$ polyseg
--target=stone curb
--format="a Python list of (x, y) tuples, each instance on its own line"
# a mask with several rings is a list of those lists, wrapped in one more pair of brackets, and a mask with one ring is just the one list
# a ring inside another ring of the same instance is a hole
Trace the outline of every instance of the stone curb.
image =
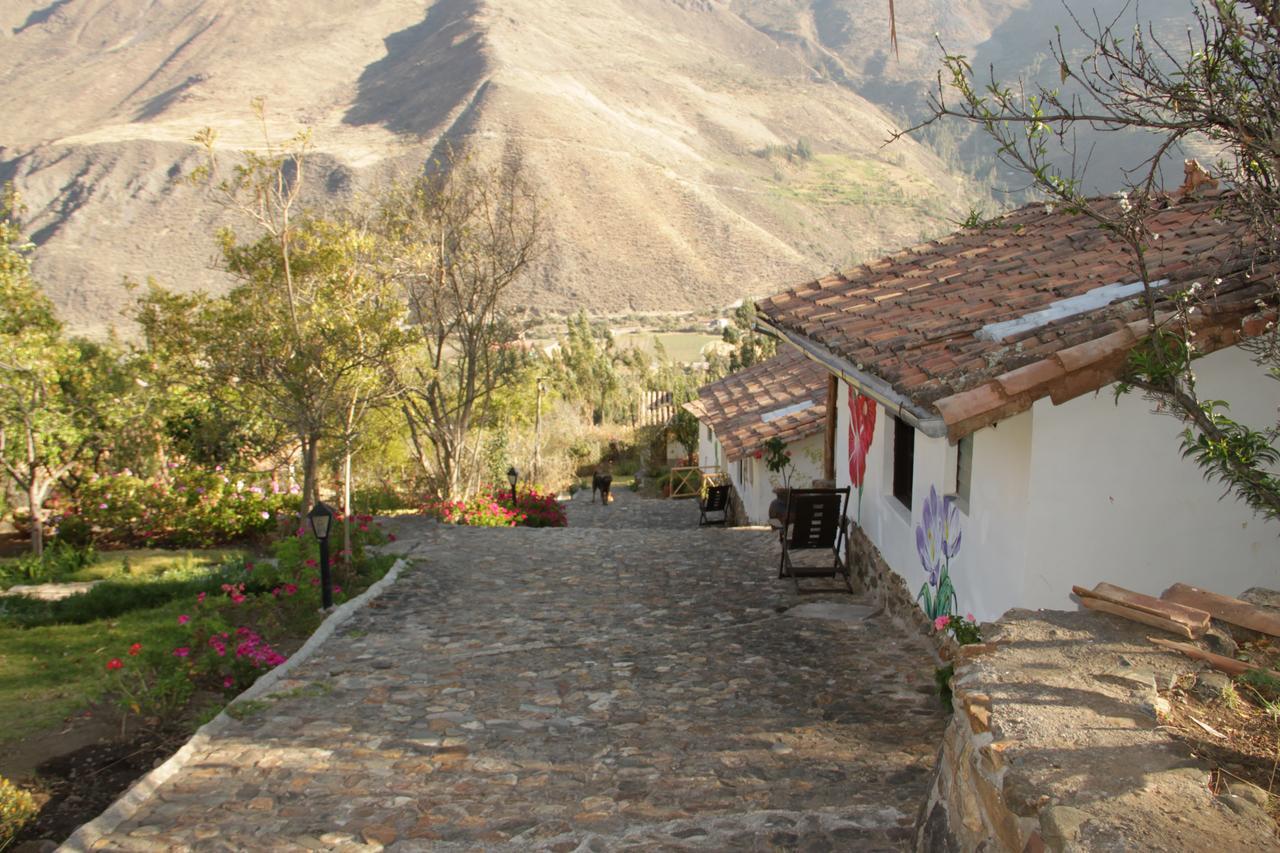
[[(56, 849), (69, 853), (83, 853), (135, 814), (142, 805), (148, 801), (158, 788), (186, 766), (194, 755), (206, 746), (210, 740), (234, 721), (223, 709), (215, 718), (198, 729), (188, 742), (166, 761), (141, 778), (113, 804), (97, 817), (81, 826)], [(385, 576), (360, 595), (335, 609), (312, 634), (300, 649), (284, 663), (264, 675), (246, 690), (229, 702), (228, 706), (242, 701), (254, 699), (268, 692), (296, 666), (305, 661), (352, 615), (394, 582), (406, 564), (405, 558), (399, 558)]]

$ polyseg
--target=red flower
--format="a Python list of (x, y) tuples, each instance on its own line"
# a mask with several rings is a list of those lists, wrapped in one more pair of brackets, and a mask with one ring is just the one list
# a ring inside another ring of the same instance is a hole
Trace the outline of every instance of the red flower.
[(129, 656), (137, 656), (140, 652), (142, 648), (141, 644), (136, 642), (130, 646), (128, 652)]
[(861, 491), (865, 478), (868, 453), (873, 440), (876, 420), (876, 404), (872, 399), (860, 393), (855, 394), (850, 387), (849, 396), (850, 422), (848, 434), (849, 454), (849, 468), (852, 485)]
[(113, 658), (107, 662), (106, 667), (109, 670), (117, 670), (124, 667), (124, 662), (118, 658)]

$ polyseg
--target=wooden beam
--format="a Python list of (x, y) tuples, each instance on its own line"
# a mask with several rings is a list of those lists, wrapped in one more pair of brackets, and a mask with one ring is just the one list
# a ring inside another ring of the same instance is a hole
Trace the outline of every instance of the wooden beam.
[(836, 466), (835, 462), (836, 440), (839, 406), (839, 378), (833, 374), (828, 376), (827, 402), (823, 468), (823, 478), (834, 482), (836, 478)]

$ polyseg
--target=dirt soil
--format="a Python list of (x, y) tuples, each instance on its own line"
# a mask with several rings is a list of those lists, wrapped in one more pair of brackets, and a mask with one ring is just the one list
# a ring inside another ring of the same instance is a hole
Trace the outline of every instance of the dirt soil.
[(0, 748), (0, 774), (32, 792), (41, 810), (38, 817), (21, 832), (14, 841), (14, 850), (39, 849), (45, 842), (60, 843), (78, 827), (106, 809), (140, 777), (168, 758), (190, 737), (189, 727), (163, 728), (132, 721), (122, 737), (119, 713), (109, 705), (95, 705), (65, 720), (63, 726)]
[[(102, 813), (144, 775), (165, 761), (187, 742), (203, 721), (199, 716), (216, 703), (224, 702), (220, 694), (198, 691), (182, 717), (163, 726), (158, 719), (140, 719), (132, 714), (123, 728), (120, 711), (109, 698), (86, 708), (64, 719), (61, 726), (29, 736), (18, 742), (0, 745), (0, 775), (10, 779), (14, 784), (32, 792), (40, 809), (39, 816), (20, 833), (6, 853), (27, 853), (47, 848), (46, 842), (60, 844), (80, 826)], [(305, 637), (295, 637), (273, 644), (283, 654), (290, 657), (305, 643)]]
[[(1204, 671), (1194, 678), (1183, 677), (1165, 693), (1172, 709), (1166, 721), (1166, 731), (1187, 745), (1195, 756), (1205, 761), (1213, 768), (1212, 789), (1215, 794), (1221, 794), (1241, 782), (1253, 785), (1268, 793), (1266, 809), (1280, 829), (1280, 790), (1277, 786), (1280, 775), (1280, 704), (1280, 691), (1263, 685), (1255, 689), (1212, 671)], [(1252, 635), (1250, 639), (1242, 639), (1237, 656), (1276, 670), (1280, 665), (1280, 651), (1265, 638)], [(1231, 627), (1215, 623), (1229, 631)]]

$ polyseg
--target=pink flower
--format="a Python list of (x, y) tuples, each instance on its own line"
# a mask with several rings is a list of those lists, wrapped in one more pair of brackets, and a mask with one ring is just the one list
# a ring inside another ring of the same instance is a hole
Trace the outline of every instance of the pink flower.
[(223, 688), (229, 688), (233, 687), (234, 683), (234, 679), (230, 676), (226, 676), (223, 680)]
[(203, 603), (206, 597), (206, 592), (200, 592), (197, 597), (197, 603)]
[(313, 586), (317, 586), (321, 583), (319, 578), (312, 578), (311, 581), (311, 585)]
[(334, 594), (338, 594), (341, 593), (341, 587), (338, 585), (334, 585), (332, 590)]
[(297, 593), (298, 589), (297, 585), (291, 583), (287, 583), (284, 588), (285, 594), (290, 596)]
[(934, 626), (935, 630), (940, 631), (944, 630), (951, 621), (950, 616), (944, 615), (940, 615), (934, 621)]
[(972, 613), (968, 613), (965, 617), (967, 621), (972, 622), (976, 621)]
[(178, 624), (183, 625), (187, 624), (190, 620), (190, 615), (183, 614), (178, 616)]
[(173, 650), (173, 655), (180, 658), (184, 658), (189, 656), (190, 652), (189, 647), (178, 647)]
[(317, 560), (309, 558), (304, 561), (304, 565), (308, 566), (313, 568), (317, 566)]
[(232, 593), (230, 597), (233, 602), (238, 605), (246, 600), (246, 596), (237, 592)]

